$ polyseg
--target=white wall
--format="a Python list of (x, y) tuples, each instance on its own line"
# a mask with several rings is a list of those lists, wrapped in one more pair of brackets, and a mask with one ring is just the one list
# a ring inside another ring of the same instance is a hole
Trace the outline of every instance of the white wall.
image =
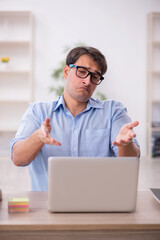
[(146, 50), (147, 24), (147, 13), (154, 11), (160, 11), (160, 0), (80, 0), (82, 1), (74, 0), (18, 0), (0, 0), (0, 10), (29, 10), (33, 12), (35, 24), (35, 44), (34, 48), (35, 62), (35, 101), (44, 100), (49, 100), (55, 97), (48, 94), (48, 87), (52, 84), (51, 75), (53, 69), (58, 66), (59, 61), (64, 59), (63, 49), (67, 45), (73, 45), (78, 42), (83, 42), (88, 45), (94, 46), (102, 51), (106, 57), (108, 64), (108, 72), (105, 77), (106, 78), (102, 85), (99, 86), (100, 90), (106, 94), (108, 98), (112, 98), (120, 101), (127, 107), (129, 114), (133, 120), (139, 120), (140, 124), (136, 130), (138, 140), (141, 146), (142, 154), (144, 157), (146, 153), (146, 112), (147, 108), (146, 103), (146, 61), (147, 54)]

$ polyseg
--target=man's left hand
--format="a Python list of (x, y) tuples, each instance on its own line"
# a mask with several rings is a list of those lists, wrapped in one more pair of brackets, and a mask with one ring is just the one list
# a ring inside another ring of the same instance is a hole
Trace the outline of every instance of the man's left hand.
[(134, 121), (134, 122), (126, 124), (121, 128), (119, 133), (117, 137), (116, 136), (116, 141), (113, 142), (114, 145), (117, 146), (121, 147), (126, 146), (130, 143), (132, 142), (132, 140), (136, 135), (133, 130), (133, 128), (139, 125), (139, 122), (138, 121)]

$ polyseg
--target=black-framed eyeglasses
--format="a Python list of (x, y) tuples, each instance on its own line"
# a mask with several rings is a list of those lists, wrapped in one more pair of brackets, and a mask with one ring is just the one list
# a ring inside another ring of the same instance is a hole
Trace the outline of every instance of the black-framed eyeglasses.
[(91, 72), (86, 68), (82, 66), (77, 66), (73, 64), (69, 64), (69, 67), (72, 68), (76, 68), (76, 76), (83, 79), (87, 77), (89, 75), (91, 76), (90, 79), (93, 84), (98, 85), (102, 82), (103, 79), (104, 81), (104, 77), (98, 72)]

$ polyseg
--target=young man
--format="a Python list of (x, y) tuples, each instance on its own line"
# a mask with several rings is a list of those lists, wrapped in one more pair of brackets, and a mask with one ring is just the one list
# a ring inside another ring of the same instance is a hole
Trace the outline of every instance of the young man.
[(56, 101), (44, 103), (36, 103), (30, 104), (22, 119), (20, 127), (16, 135), (15, 139), (12, 140), (11, 145), (12, 158), (15, 165), (20, 166), (29, 165), (29, 169), (30, 173), (32, 190), (36, 191), (40, 190), (44, 191), (48, 189), (48, 156), (93, 156), (97, 157), (118, 156), (139, 156), (140, 152), (139, 147), (136, 141), (133, 129), (138, 125), (138, 121), (132, 122), (128, 116), (126, 110), (122, 104), (113, 100), (101, 101), (92, 99), (91, 97), (97, 86), (103, 81), (103, 76), (107, 70), (107, 64), (105, 58), (99, 50), (91, 47), (77, 47), (70, 51), (66, 59), (66, 65), (64, 68), (64, 75), (65, 83), (64, 94)]

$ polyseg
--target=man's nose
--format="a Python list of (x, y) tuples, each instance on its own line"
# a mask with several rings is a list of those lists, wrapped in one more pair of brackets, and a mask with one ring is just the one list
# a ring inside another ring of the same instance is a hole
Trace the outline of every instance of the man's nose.
[(91, 75), (90, 74), (85, 78), (84, 77), (83, 82), (85, 85), (89, 85), (91, 82)]

